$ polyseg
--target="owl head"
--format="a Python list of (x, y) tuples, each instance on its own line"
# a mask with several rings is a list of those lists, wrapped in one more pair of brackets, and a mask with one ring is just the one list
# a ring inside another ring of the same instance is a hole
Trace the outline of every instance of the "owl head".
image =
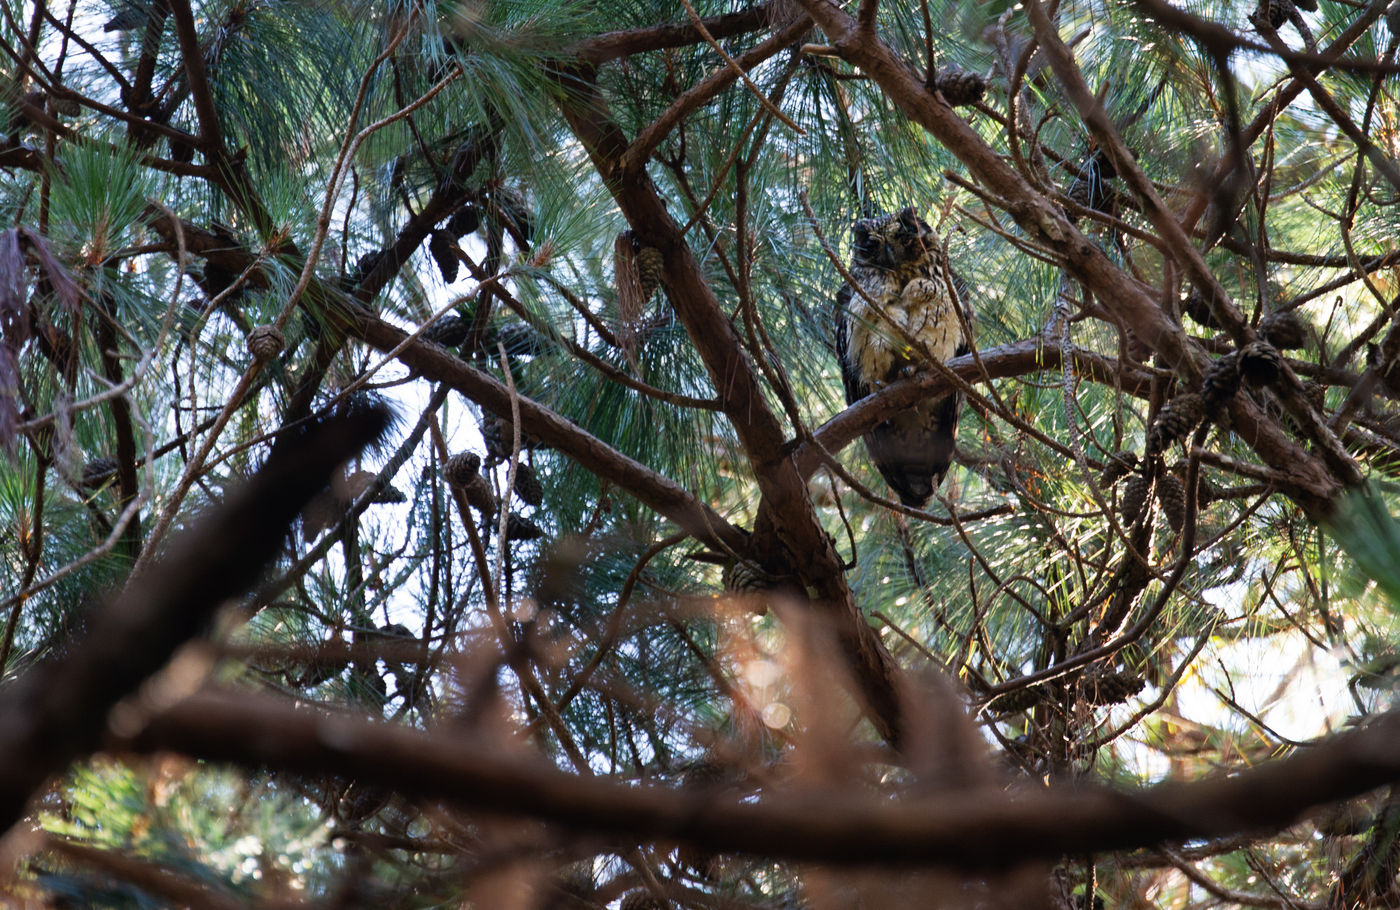
[(908, 206), (895, 214), (878, 216), (856, 221), (853, 226), (854, 250), (853, 257), (855, 261), (878, 269), (893, 270), (906, 263), (920, 259), (930, 250), (938, 247), (938, 241), (935, 232), (920, 216), (914, 206)]

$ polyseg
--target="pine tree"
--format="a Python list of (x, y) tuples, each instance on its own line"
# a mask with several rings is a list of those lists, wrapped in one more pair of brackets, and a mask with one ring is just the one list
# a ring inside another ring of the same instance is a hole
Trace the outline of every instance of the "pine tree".
[[(554, 907), (755, 905), (1132, 906), (1150, 891), (1174, 906), (1287, 901), (1390, 907), (1399, 863), (1389, 765), (1330, 775), (1385, 737), (1397, 655), (1400, 543), (1394, 519), (1400, 348), (1392, 287), (1398, 170), (1390, 88), (1400, 41), (1382, 3), (1187, 4), (764, 1), (667, 3), (80, 0), (70, 6), (0, 1), (0, 598), (0, 716), (13, 723), (0, 790), (39, 827), (9, 887), (57, 907), (311, 900)], [(855, 220), (911, 206), (937, 231), (977, 313), (974, 354), (917, 368), (846, 409), (832, 331)], [(957, 387), (966, 395), (955, 466), (927, 511), (899, 507), (855, 439), (902, 409)], [(1231, 779), (1102, 805), (1077, 787), (1139, 788), (1221, 768)], [(1304, 740), (1314, 764), (1286, 758)]]

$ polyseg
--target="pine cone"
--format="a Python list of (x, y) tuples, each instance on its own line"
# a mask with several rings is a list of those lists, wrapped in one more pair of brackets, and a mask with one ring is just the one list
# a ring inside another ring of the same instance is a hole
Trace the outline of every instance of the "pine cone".
[(1183, 312), (1204, 328), (1217, 329), (1222, 327), (1201, 293), (1198, 289), (1193, 288), (1182, 302)]
[(464, 485), (463, 490), (465, 497), (470, 505), (486, 518), (493, 518), (496, 511), (496, 499), (489, 482), (484, 476), (477, 474)]
[(721, 579), (724, 590), (733, 593), (751, 593), (770, 589), (774, 587), (774, 579), (755, 562), (743, 559), (733, 559), (726, 563), (723, 569)]
[(544, 530), (530, 520), (516, 513), (512, 513), (507, 517), (506, 537), (508, 541), (527, 541), (539, 539), (545, 536)]
[(531, 325), (515, 322), (510, 322), (497, 326), (492, 334), (490, 347), (494, 350), (495, 345), (499, 343), (510, 357), (533, 357), (548, 353), (556, 349), (550, 341), (542, 336)]
[(86, 463), (83, 468), (81, 478), (81, 486), (87, 489), (97, 489), (104, 486), (115, 478), (119, 463), (114, 459), (106, 456), (93, 459)]
[(1277, 30), (1289, 19), (1289, 8), (1293, 4), (1288, 0), (1261, 0), (1254, 14), (1256, 18), (1267, 21), (1271, 28)]
[(664, 258), (658, 249), (648, 246), (640, 246), (636, 252), (636, 268), (641, 290), (641, 295), (644, 302), (650, 300), (660, 285), (664, 271)]
[(1138, 458), (1135, 452), (1125, 450), (1110, 455), (1100, 476), (1100, 484), (1105, 487), (1111, 487), (1134, 470), (1138, 464)]
[(432, 232), (429, 244), (429, 251), (436, 264), (444, 283), (451, 284), (457, 279), (460, 265), (460, 261), (456, 254), (456, 241), (450, 231), (438, 229)]
[[(514, 423), (507, 417), (501, 417), (486, 411), (479, 426), (487, 453), (487, 464), (496, 464), (511, 458), (514, 438)], [(540, 446), (540, 442), (529, 434), (521, 432), (521, 445), (523, 449), (532, 449)]]
[(257, 325), (250, 330), (246, 339), (247, 349), (257, 362), (266, 362), (275, 358), (285, 348), (285, 339), (280, 330), (274, 325)]
[(690, 789), (711, 790), (722, 787), (731, 782), (731, 775), (726, 768), (708, 759), (702, 759), (691, 766), (685, 771), (681, 782), (683, 786)]
[(1145, 513), (1149, 493), (1152, 486), (1152, 480), (1148, 474), (1140, 472), (1134, 474), (1125, 485), (1120, 503), (1120, 514), (1125, 524), (1134, 524), (1142, 518)]
[(1293, 311), (1283, 311), (1269, 314), (1262, 319), (1259, 328), (1259, 333), (1263, 339), (1280, 350), (1300, 349), (1306, 347), (1307, 337), (1306, 326), (1301, 318)]
[(196, 148), (189, 142), (180, 138), (171, 137), (168, 142), (170, 159), (178, 163), (187, 164), (193, 161)]
[(447, 229), (455, 239), (478, 230), (480, 220), (477, 209), (472, 204), (465, 204), (456, 210), (449, 219), (447, 223)]
[(1115, 190), (1106, 184), (1102, 175), (1092, 171), (1078, 175), (1067, 189), (1066, 195), (1079, 206), (1092, 210), (1111, 214), (1115, 212), (1117, 195)]
[(1173, 473), (1164, 473), (1157, 479), (1156, 495), (1172, 531), (1181, 532), (1185, 521), (1185, 489), (1180, 479)]
[(951, 107), (956, 107), (974, 104), (982, 99), (986, 90), (986, 83), (981, 75), (955, 67), (949, 67), (938, 74), (935, 81), (935, 86)]
[(1187, 436), (1202, 420), (1204, 413), (1202, 396), (1192, 392), (1180, 393), (1164, 405), (1146, 435), (1146, 452), (1149, 456), (1158, 454), (1171, 444)]
[(449, 314), (437, 320), (422, 332), (421, 338), (448, 348), (458, 347), (467, 340), (470, 330), (470, 323), (455, 314)]
[(537, 507), (542, 504), (544, 493), (544, 488), (538, 476), (532, 466), (523, 462), (517, 465), (514, 487), (515, 492), (523, 502), (528, 505)]
[(350, 284), (357, 284), (372, 271), (378, 265), (381, 255), (380, 251), (372, 251), (358, 257), (354, 272), (350, 277)]
[(1241, 380), (1238, 355), (1233, 353), (1217, 360), (1208, 371), (1204, 379), (1201, 396), (1204, 414), (1207, 419), (1216, 420), (1238, 391)]
[(1314, 408), (1320, 411), (1325, 407), (1326, 401), (1326, 386), (1320, 383), (1310, 380), (1303, 383), (1302, 389), (1304, 396)]
[(1043, 698), (1043, 690), (1037, 686), (1032, 686), (1005, 693), (994, 698), (987, 705), (988, 711), (995, 714), (1006, 714), (1031, 709), (1041, 702)]
[(1251, 343), (1240, 351), (1240, 373), (1245, 382), (1253, 386), (1263, 386), (1277, 381), (1283, 370), (1283, 362), (1279, 352), (1271, 345), (1261, 340)]
[(1103, 706), (1121, 703), (1142, 691), (1145, 686), (1145, 680), (1141, 676), (1117, 670), (1086, 674), (1083, 680), (1084, 686), (1084, 700), (1090, 704)]
[(624, 895), (619, 905), (619, 910), (669, 910), (667, 902), (659, 900), (644, 890), (634, 890)]
[(443, 475), (452, 486), (466, 487), (474, 478), (478, 477), (481, 463), (480, 456), (472, 452), (465, 452), (453, 456), (444, 464)]

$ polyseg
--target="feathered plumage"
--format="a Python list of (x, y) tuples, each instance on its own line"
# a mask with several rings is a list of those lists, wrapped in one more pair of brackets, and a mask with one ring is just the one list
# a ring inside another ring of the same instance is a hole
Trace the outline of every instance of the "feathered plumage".
[[(911, 206), (898, 213), (860, 220), (853, 224), (854, 249), (848, 271), (863, 293), (844, 283), (838, 294), (835, 316), (837, 349), (848, 405), (920, 367), (923, 357), (914, 341), (941, 362), (971, 350), (964, 326), (973, 316), (964, 284), (953, 274), (938, 236)], [(922, 508), (942, 480), (952, 461), (961, 393), (955, 392), (923, 400), (872, 429), (863, 438), (874, 464), (905, 505)]]

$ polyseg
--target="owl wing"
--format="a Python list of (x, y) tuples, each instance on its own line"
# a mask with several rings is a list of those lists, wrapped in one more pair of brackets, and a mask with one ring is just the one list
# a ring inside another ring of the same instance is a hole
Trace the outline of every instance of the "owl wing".
[(843, 283), (837, 294), (835, 306), (833, 312), (835, 327), (835, 340), (837, 357), (840, 368), (847, 404), (852, 404), (869, 394), (871, 390), (859, 373), (851, 364), (849, 348), (851, 334), (850, 327), (850, 303), (854, 293), (849, 284)]

